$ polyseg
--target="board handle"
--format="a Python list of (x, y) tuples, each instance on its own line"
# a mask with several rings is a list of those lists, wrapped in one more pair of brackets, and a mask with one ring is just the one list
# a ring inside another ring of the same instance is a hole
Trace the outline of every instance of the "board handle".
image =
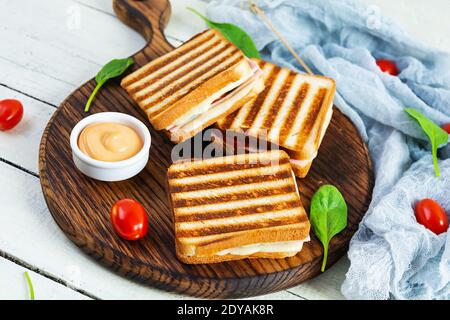
[(171, 6), (169, 0), (113, 0), (113, 7), (116, 14), (120, 20), (141, 34), (147, 41), (147, 46), (141, 52), (151, 57), (158, 57), (174, 49), (173, 46), (168, 42), (163, 32), (164, 28), (167, 26), (171, 13)]

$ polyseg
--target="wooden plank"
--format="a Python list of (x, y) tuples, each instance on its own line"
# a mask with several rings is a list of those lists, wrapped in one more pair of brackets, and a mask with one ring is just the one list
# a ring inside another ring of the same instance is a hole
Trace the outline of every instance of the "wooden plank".
[(0, 134), (0, 158), (16, 164), (36, 174), (38, 173), (38, 162), (39, 144), (41, 137), (46, 125), (52, 114), (56, 109), (53, 107), (17, 92), (4, 87), (0, 86), (0, 97), (17, 99), (21, 101), (24, 107), (24, 116), (21, 122), (12, 130)]
[(4, 258), (0, 257), (0, 300), (26, 300), (30, 299), (29, 292), (29, 288), (24, 273), (27, 271), (32, 281), (35, 293), (35, 300), (86, 300), (90, 298), (81, 294), (63, 285), (44, 277), (41, 275), (14, 263)]
[(347, 257), (343, 257), (334, 265), (324, 273), (313, 279), (298, 286), (287, 290), (290, 292), (304, 297), (308, 297), (308, 299), (320, 299), (341, 300), (345, 299), (341, 292), (341, 286), (345, 278), (345, 275), (348, 270), (350, 263)]
[[(28, 0), (22, 2), (14, 1), (1, 1), (0, 19), (5, 27), (0, 29), (0, 37), (4, 44), (0, 53), (0, 68), (2, 72), (0, 83), (21, 91), (57, 106), (64, 98), (80, 84), (94, 76), (100, 67), (112, 58), (129, 56), (143, 47), (145, 43), (144, 39), (133, 30), (124, 25), (112, 14), (111, 1), (95, 1), (87, 5), (88, 1), (61, 0), (56, 2), (51, 0), (34, 1)], [(181, 42), (174, 39), (186, 39), (204, 28), (204, 24), (184, 8), (176, 5), (173, 12), (181, 21), (176, 20), (168, 26), (168, 35), (173, 34), (171, 41), (176, 47)], [(185, 5), (191, 5), (199, 9), (205, 3), (197, 1), (188, 1)], [(183, 21), (189, 21), (191, 18), (194, 23), (185, 25)], [(21, 21), (20, 25), (15, 21)]]
[[(144, 39), (134, 31), (121, 23), (115, 17), (84, 6), (78, 5), (74, 1), (66, 0), (55, 1), (47, 0), (38, 1), (29, 0), (25, 1), (1, 1), (0, 19), (3, 26), (0, 30), (0, 36), (3, 44), (0, 53), (0, 68), (2, 72), (1, 83), (53, 104), (57, 105), (72, 91), (80, 84), (94, 76), (100, 67), (112, 58), (128, 56), (142, 48), (145, 43)], [(79, 24), (76, 17), (79, 16)]]
[[(171, 0), (172, 13), (171, 18), (165, 32), (166, 36), (171, 40), (177, 39), (183, 41), (187, 40), (195, 34), (207, 28), (200, 18), (197, 18), (194, 14), (187, 10), (187, 7), (192, 7), (200, 12), (204, 12), (207, 5), (207, 1), (201, 0)], [(90, 7), (110, 15), (115, 15), (112, 6), (112, 0), (75, 0), (76, 3)]]
[(185, 41), (192, 37), (194, 35), (206, 29), (206, 25), (202, 20), (186, 8), (188, 7), (192, 7), (200, 12), (204, 13), (207, 4), (203, 1), (195, 0), (171, 0), (172, 8), (172, 15), (168, 25), (165, 30), (165, 34), (176, 38)]

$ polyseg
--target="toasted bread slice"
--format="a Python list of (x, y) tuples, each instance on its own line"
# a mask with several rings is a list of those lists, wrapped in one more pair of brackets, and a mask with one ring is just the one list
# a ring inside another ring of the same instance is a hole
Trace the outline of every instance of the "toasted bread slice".
[[(314, 76), (296, 73), (286, 68), (282, 68), (261, 60), (257, 60), (260, 67), (263, 71), (265, 84), (265, 90), (255, 98), (249, 101), (244, 106), (228, 116), (221, 119), (217, 123), (219, 128), (223, 130), (242, 130), (248, 135), (257, 136), (277, 145), (286, 150), (292, 159), (311, 162), (317, 156), (318, 150), (332, 116), (333, 99), (335, 92), (335, 83), (332, 79), (320, 76)], [(296, 175), (303, 178), (307, 173), (311, 164), (304, 165), (294, 164)]]
[[(244, 99), (244, 95), (228, 104), (214, 105), (215, 101), (253, 79), (254, 81), (248, 84), (246, 93), (253, 97), (261, 90), (262, 83), (257, 87), (255, 73), (258, 66), (247, 59), (240, 50), (227, 40), (217, 30), (207, 30), (193, 38), (173, 51), (149, 63), (123, 79), (121, 85), (146, 113), (151, 123), (157, 130), (176, 131), (183, 125), (189, 125), (193, 120), (195, 124), (186, 129), (182, 129), (183, 134), (179, 135), (185, 140), (187, 132), (192, 135), (201, 130), (221, 117), (227, 116), (249, 99)], [(216, 117), (199, 120), (200, 115), (210, 113), (212, 108)]]
[(224, 250), (234, 249), (250, 245), (266, 245), (282, 242), (301, 244), (309, 236), (310, 226), (306, 213), (303, 207), (288, 156), (284, 151), (277, 150), (263, 153), (256, 153), (178, 163), (173, 164), (169, 169), (168, 174), (170, 197), (174, 214), (175, 234), (177, 255), (184, 263), (210, 263), (254, 257), (286, 257), (301, 250), (301, 245), (297, 250), (253, 252), (249, 254), (219, 254)]

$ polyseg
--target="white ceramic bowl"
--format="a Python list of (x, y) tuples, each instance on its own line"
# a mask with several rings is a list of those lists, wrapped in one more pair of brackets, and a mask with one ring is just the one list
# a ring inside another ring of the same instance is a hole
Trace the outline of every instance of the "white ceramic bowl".
[[(111, 112), (104, 112), (89, 116), (80, 121), (73, 129), (70, 136), (70, 142), (74, 163), (79, 170), (86, 175), (94, 179), (109, 182), (125, 180), (137, 175), (147, 165), (151, 143), (151, 136), (147, 127), (139, 120), (132, 116), (123, 113)], [(134, 156), (126, 160), (114, 162), (108, 162), (96, 160), (81, 152), (78, 146), (78, 138), (82, 130), (88, 125), (102, 122), (111, 122), (120, 123), (128, 126), (136, 131), (143, 141), (143, 148)]]

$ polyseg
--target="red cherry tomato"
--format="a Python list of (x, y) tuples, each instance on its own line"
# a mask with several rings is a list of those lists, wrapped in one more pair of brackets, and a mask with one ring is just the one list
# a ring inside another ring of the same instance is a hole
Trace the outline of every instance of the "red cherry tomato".
[(8, 99), (0, 101), (0, 130), (4, 131), (9, 130), (15, 127), (21, 120), (23, 116), (23, 107), (20, 101), (12, 99)]
[(440, 234), (447, 231), (449, 225), (447, 216), (445, 210), (435, 201), (431, 199), (423, 199), (418, 202), (415, 207), (415, 215), (418, 223), (423, 225), (430, 230), (436, 234)]
[(142, 205), (136, 201), (131, 199), (123, 199), (114, 204), (110, 213), (110, 219), (115, 230), (119, 235), (121, 237), (127, 240), (138, 240), (144, 237), (148, 230), (148, 220), (146, 212)]
[(448, 124), (444, 124), (442, 127), (442, 129), (446, 131), (446, 132), (450, 134), (450, 123), (446, 123)]
[(390, 60), (380, 59), (381, 60), (377, 60), (376, 63), (378, 65), (382, 72), (384, 72), (394, 76), (398, 75), (399, 71), (396, 65), (393, 61)]

